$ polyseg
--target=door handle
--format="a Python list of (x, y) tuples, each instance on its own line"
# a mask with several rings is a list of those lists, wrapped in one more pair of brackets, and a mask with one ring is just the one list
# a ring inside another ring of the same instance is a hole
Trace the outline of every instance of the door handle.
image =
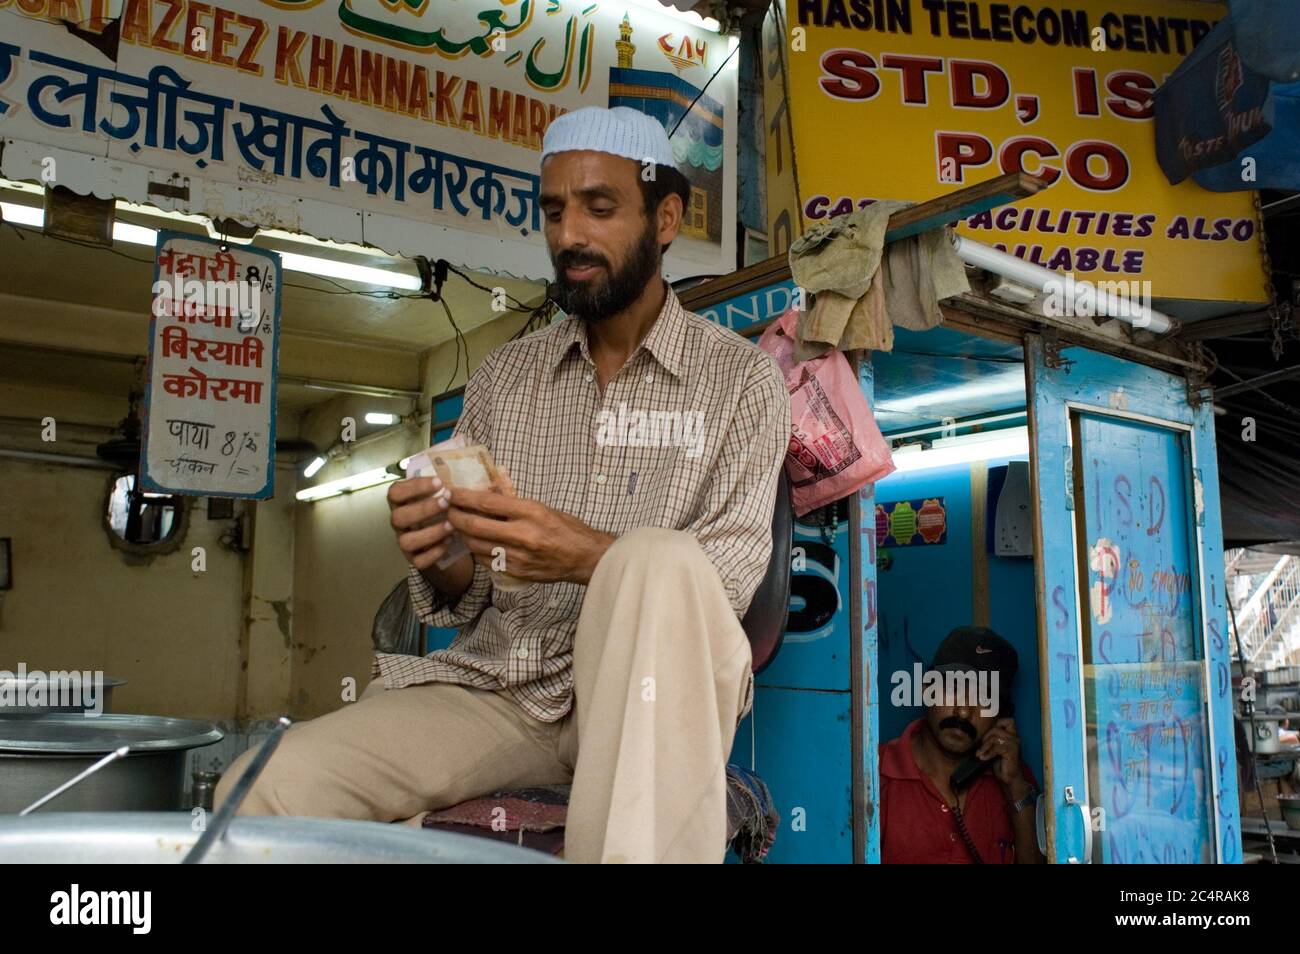
[(1090, 814), (1087, 803), (1083, 801), (1076, 800), (1073, 787), (1067, 786), (1064, 790), (1064, 799), (1067, 806), (1073, 806), (1079, 809), (1080, 813), (1084, 836), (1084, 848), (1082, 860), (1074, 856), (1070, 856), (1067, 861), (1068, 864), (1091, 864), (1093, 849), (1092, 831), (1090, 821)]

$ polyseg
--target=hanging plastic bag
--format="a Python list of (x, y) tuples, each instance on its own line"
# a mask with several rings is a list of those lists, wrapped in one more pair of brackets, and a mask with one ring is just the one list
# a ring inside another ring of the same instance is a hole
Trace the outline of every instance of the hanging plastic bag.
[(408, 583), (405, 575), (392, 589), (384, 600), (375, 616), (372, 629), (372, 642), (376, 652), (420, 655), (423, 626), (410, 602)]
[(895, 471), (892, 455), (847, 358), (836, 349), (805, 363), (794, 360), (797, 311), (791, 308), (764, 331), (758, 346), (773, 356), (782, 372), (791, 398), (791, 431), (785, 466), (791, 485), (794, 510), (800, 517), (821, 506), (840, 499)]

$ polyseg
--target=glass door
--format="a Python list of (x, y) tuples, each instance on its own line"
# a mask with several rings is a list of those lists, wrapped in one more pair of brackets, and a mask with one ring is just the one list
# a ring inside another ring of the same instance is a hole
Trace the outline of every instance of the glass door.
[(1027, 353), (1038, 521), (1039, 631), (1047, 744), (1045, 825), (1051, 859), (1060, 862), (1147, 863), (1239, 861), (1240, 848), (1221, 540), (1212, 417), (1208, 394), (1191, 403), (1183, 378), (1080, 348), (1051, 349), (1039, 336), (1029, 336)]

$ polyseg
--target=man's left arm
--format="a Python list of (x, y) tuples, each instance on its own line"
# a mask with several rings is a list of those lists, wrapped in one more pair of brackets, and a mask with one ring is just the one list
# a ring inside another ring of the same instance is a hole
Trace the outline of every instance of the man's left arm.
[(766, 571), (772, 551), (772, 520), (777, 484), (790, 436), (790, 401), (784, 380), (773, 358), (759, 351), (752, 363), (713, 470), (706, 483), (699, 512), (686, 528), (696, 539), (717, 570), (736, 615), (742, 618)]
[[(1043, 864), (1046, 860), (1038, 847), (1036, 817), (1036, 800), (1026, 798), (1037, 789), (1033, 775), (1020, 758), (1020, 741), (1014, 719), (1008, 717), (998, 720), (981, 741), (977, 754), (983, 759), (994, 759), (994, 774), (1003, 787), (1014, 832), (1016, 864)], [(1023, 801), (1023, 807), (1016, 811), (1015, 805)]]

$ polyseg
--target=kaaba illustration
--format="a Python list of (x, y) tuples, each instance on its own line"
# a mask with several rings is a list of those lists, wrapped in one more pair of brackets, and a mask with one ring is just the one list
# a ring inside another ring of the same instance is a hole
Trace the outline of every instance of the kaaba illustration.
[[(633, 61), (637, 48), (632, 42), (633, 29), (626, 13), (619, 29), (620, 38), (615, 44), (618, 65), (610, 69), (608, 107), (629, 106), (658, 119), (670, 133), (677, 127), (670, 140), (678, 166), (691, 184), (691, 201), (685, 211), (682, 234), (716, 244), (722, 240), (724, 106), (676, 73), (634, 68)], [(679, 70), (694, 69), (702, 74), (700, 82), (706, 82), (712, 71), (705, 72), (705, 43), (666, 34), (655, 41), (665, 60)], [(649, 59), (656, 51), (652, 49), (642, 60)], [(711, 42), (725, 42), (720, 36)]]

